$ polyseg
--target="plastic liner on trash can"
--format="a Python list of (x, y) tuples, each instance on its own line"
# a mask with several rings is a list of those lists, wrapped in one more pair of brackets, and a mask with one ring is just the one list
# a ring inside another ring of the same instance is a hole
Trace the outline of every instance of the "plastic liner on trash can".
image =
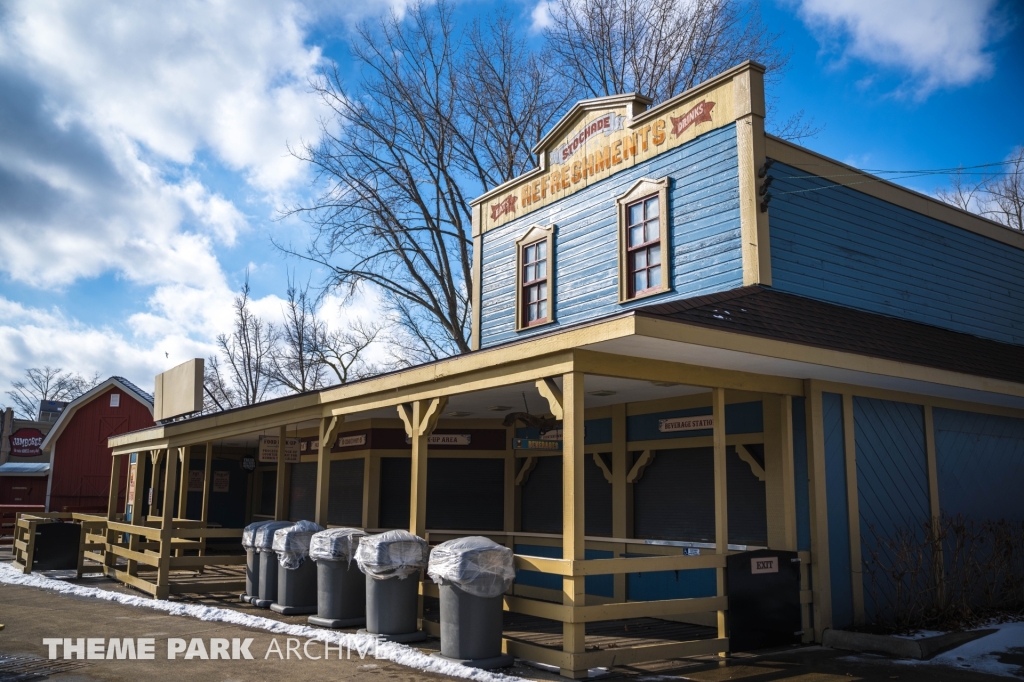
[(273, 521), (259, 521), (248, 525), (243, 531), (241, 544), (247, 555), (246, 572), (246, 588), (245, 593), (240, 595), (240, 601), (249, 602), (258, 597), (260, 554), (255, 547), (255, 538), (257, 529)]
[(284, 569), (297, 570), (309, 555), (310, 541), (314, 534), (323, 531), (322, 527), (311, 521), (301, 520), (292, 525), (279, 529), (275, 532), (272, 547), (278, 558), (279, 563)]
[(256, 530), (254, 536), (254, 550), (260, 554), (259, 567), (259, 583), (256, 587), (257, 597), (251, 603), (261, 608), (268, 608), (276, 601), (278, 586), (278, 562), (273, 550), (274, 535), (277, 530), (293, 525), (292, 521), (269, 521)]
[(339, 628), (363, 626), (366, 621), (366, 579), (353, 561), (360, 539), (367, 535), (363, 530), (351, 528), (334, 528), (314, 534), (310, 542), (310, 558), (316, 562), (318, 592), (317, 597), (317, 614), (307, 618), (310, 624), (324, 627)]
[(515, 578), (513, 551), (484, 537), (472, 536), (443, 542), (432, 549), (427, 573), (433, 581), (439, 585), (440, 601), (441, 657), (457, 661), (467, 666), (481, 668), (497, 668), (511, 666), (514, 661), (513, 657), (502, 652), (503, 605), (502, 596)]
[(274, 534), (273, 547), (279, 564), (277, 597), (269, 609), (284, 615), (294, 615), (314, 613), (317, 609), (317, 571), (314, 563), (307, 560), (311, 538), (316, 533), (324, 529), (317, 524), (303, 519), (294, 524), (277, 530)]
[(404, 530), (394, 530), (377, 535), (367, 536), (361, 539), (356, 554), (357, 567), (365, 574), (366, 604), (366, 629), (359, 631), (375, 635), (382, 639), (404, 643), (418, 641), (426, 638), (426, 634), (417, 628), (419, 580), (415, 577), (428, 563), (428, 546), (426, 541)]
[(379, 534), (367, 536), (360, 541), (355, 558), (361, 571), (370, 578), (381, 580), (396, 578), (403, 579), (418, 573), (428, 565), (429, 546), (425, 540), (407, 531), (401, 530), (394, 530)]

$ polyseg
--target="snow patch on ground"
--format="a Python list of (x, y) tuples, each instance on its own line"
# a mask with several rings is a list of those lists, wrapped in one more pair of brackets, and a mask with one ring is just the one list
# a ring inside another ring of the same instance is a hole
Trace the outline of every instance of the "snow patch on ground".
[(927, 661), (904, 659), (890, 659), (886, 657), (867, 654), (843, 657), (844, 660), (867, 662), (875, 662), (882, 659), (903, 665), (920, 666), (942, 666), (1020, 679), (1024, 676), (1024, 666), (1001, 662), (999, 658), (1000, 654), (1012, 653), (1015, 649), (1019, 653), (1024, 653), (1024, 621), (1011, 623), (990, 624), (978, 629), (993, 629), (997, 631), (934, 657)]
[(391, 642), (377, 642), (373, 636), (337, 632), (306, 626), (294, 625), (229, 609), (193, 604), (187, 604), (113, 592), (97, 588), (74, 585), (37, 574), (23, 574), (11, 565), (3, 562), (0, 566), (0, 582), (50, 590), (64, 594), (115, 602), (130, 606), (154, 609), (174, 615), (193, 617), (205, 621), (222, 622), (267, 631), (275, 634), (316, 640), (373, 654), (376, 642), (376, 658), (421, 670), (481, 682), (525, 682), (522, 678), (472, 668), (427, 655), (409, 646)]

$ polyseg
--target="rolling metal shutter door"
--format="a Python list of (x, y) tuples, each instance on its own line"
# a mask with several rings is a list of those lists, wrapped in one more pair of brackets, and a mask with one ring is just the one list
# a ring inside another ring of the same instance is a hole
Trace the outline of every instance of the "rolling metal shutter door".
[(362, 527), (363, 488), (364, 480), (364, 458), (353, 459), (332, 461), (329, 465), (330, 477), (329, 482), (327, 523), (334, 525)]
[[(537, 463), (522, 488), (521, 497), (521, 527), (524, 532), (562, 533), (562, 457), (545, 456), (538, 458)], [(585, 535), (610, 536), (612, 527), (612, 504), (611, 484), (606, 481), (601, 470), (591, 456), (586, 456), (584, 467), (585, 493), (584, 497), (585, 515)]]
[[(637, 538), (643, 538), (715, 543), (713, 448), (690, 448), (658, 451), (638, 482), (634, 483), (634, 533)], [(764, 483), (755, 477), (748, 464), (740, 460), (733, 447), (729, 447), (727, 453), (727, 492), (729, 500), (729, 542), (736, 544), (766, 544), (767, 528)]]
[[(584, 466), (585, 488), (585, 535), (612, 537), (612, 484), (605, 479), (603, 472), (594, 460), (592, 455), (588, 455)], [(611, 471), (611, 455), (600, 455)]]
[(275, 512), (276, 498), (276, 469), (269, 471), (262, 471), (261, 476), (260, 501), (259, 514), (266, 516), (274, 516)]
[(313, 462), (291, 464), (289, 498), (289, 519), (293, 521), (306, 520), (314, 520), (316, 511), (316, 493), (317, 463)]
[(522, 485), (521, 498), (521, 529), (526, 532), (549, 533), (562, 533), (562, 458), (558, 456), (537, 457), (537, 461), (526, 482)]
[(409, 528), (410, 512), (411, 458), (406, 457), (400, 458), (386, 457), (380, 459), (380, 480), (378, 525), (382, 528)]
[(427, 488), (426, 525), (428, 529), (471, 530), (502, 530), (504, 523), (504, 459), (437, 458), (431, 457), (428, 463)]

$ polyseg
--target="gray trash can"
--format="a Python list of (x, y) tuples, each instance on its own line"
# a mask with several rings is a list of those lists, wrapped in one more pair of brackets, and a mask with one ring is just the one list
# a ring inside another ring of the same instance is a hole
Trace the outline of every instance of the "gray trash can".
[(290, 526), (277, 530), (274, 534), (273, 546), (279, 566), (277, 571), (278, 585), (276, 601), (270, 605), (270, 609), (283, 615), (297, 615), (313, 613), (317, 611), (317, 574), (314, 562), (308, 560), (309, 547), (312, 536), (323, 529), (314, 522), (303, 520)]
[(260, 554), (255, 547), (255, 536), (258, 529), (272, 521), (259, 521), (249, 525), (243, 530), (242, 545), (246, 552), (247, 557), (246, 568), (246, 584), (245, 593), (240, 595), (240, 601), (250, 603), (258, 597)]
[(252, 604), (261, 608), (268, 608), (276, 601), (278, 585), (278, 562), (272, 548), (274, 535), (277, 530), (294, 525), (289, 521), (273, 521), (267, 523), (256, 530), (254, 542), (254, 550), (259, 553), (258, 578), (258, 584), (254, 586), (256, 597), (252, 600)]
[(366, 629), (361, 631), (389, 641), (408, 643), (425, 639), (427, 634), (417, 628), (419, 574), (427, 566), (428, 548), (426, 541), (404, 530), (395, 530), (376, 535), (367, 536), (361, 539), (356, 554), (357, 565), (366, 577)]
[(502, 652), (503, 607), (502, 596), (512, 583), (515, 574), (512, 550), (483, 537), (471, 536), (441, 543), (431, 550), (428, 574), (439, 586), (440, 598), (441, 657), (472, 667), (481, 668), (495, 668), (512, 666), (515, 658)]
[(332, 628), (358, 627), (366, 624), (366, 579), (353, 560), (360, 539), (366, 535), (363, 530), (351, 528), (334, 528), (317, 533), (312, 537), (310, 547), (310, 558), (316, 562), (318, 594), (317, 599), (317, 614), (308, 618), (309, 624)]

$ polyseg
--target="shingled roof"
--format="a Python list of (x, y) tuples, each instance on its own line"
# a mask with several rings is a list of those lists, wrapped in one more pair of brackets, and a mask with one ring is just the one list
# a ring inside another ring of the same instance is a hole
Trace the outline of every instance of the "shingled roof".
[(1009, 381), (1024, 383), (1024, 346), (1003, 343), (929, 325), (854, 309), (756, 286), (751, 286), (720, 293), (638, 308), (635, 313), (749, 335), (864, 355)]

